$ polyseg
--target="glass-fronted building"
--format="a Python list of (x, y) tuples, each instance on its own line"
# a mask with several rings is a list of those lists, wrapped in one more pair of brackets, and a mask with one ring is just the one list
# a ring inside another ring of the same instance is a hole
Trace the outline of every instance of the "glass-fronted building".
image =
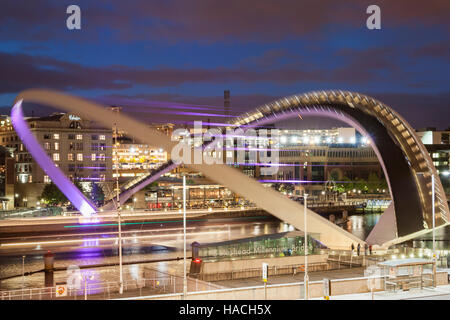
[[(305, 254), (304, 247), (305, 242), (304, 237), (304, 233), (299, 231), (286, 232), (228, 241), (210, 244), (199, 244), (198, 256), (204, 261), (213, 261), (228, 260), (277, 257), (290, 256), (299, 256)], [(325, 249), (324, 245), (314, 239), (315, 234), (308, 234), (308, 255), (318, 254), (321, 249)]]

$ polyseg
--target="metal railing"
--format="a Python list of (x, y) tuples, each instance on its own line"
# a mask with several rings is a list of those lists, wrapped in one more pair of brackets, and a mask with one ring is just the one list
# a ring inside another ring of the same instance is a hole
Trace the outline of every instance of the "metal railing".
[[(252, 295), (255, 299), (263, 299), (265, 298), (263, 294), (264, 290), (268, 290), (275, 289), (274, 292), (278, 295), (275, 297), (268, 294), (268, 299), (280, 299), (279, 295), (280, 291), (276, 289), (285, 289), (294, 288), (296, 289), (288, 291), (295, 293), (288, 298), (291, 299), (304, 299), (304, 282), (292, 282), (290, 283), (286, 283), (268, 284), (264, 286), (259, 285), (234, 288), (225, 288), (201, 291), (199, 292), (188, 292), (188, 296), (194, 299), (200, 295), (202, 300), (209, 295), (212, 297), (217, 296), (217, 294), (228, 294), (228, 299), (243, 299), (244, 296), (247, 300), (250, 292)], [(183, 296), (182, 292), (174, 294), (165, 294), (134, 297), (126, 297), (120, 298), (117, 300), (149, 299), (181, 299)], [(361, 281), (367, 281), (370, 277), (355, 277), (351, 278), (330, 279), (330, 290), (336, 284), (344, 282)], [(309, 285), (310, 289), (315, 288), (321, 288), (321, 290), (316, 290), (315, 292), (320, 291), (320, 294), (313, 294), (310, 290), (310, 298), (316, 298), (322, 296), (324, 281), (322, 280), (318, 280), (314, 281), (309, 281)], [(387, 277), (383, 276), (378, 276), (377, 278), (382, 281)], [(344, 292), (340, 294), (350, 294), (355, 292)], [(349, 285), (348, 291), (353, 290)], [(363, 290), (363, 292), (370, 292), (368, 289), (367, 290)], [(230, 298), (229, 294), (235, 294)], [(256, 295), (257, 290), (260, 294)]]
[[(75, 300), (82, 299), (108, 299), (120, 297), (119, 290), (119, 282), (109, 282), (87, 283), (85, 284), (81, 281), (80, 285), (76, 288), (71, 288), (67, 286), (67, 293), (63, 296), (57, 293), (57, 289), (62, 284), (51, 287), (29, 288), (0, 291), (0, 300), (36, 300), (71, 299)], [(133, 280), (123, 281), (124, 296), (136, 296), (178, 293), (183, 292), (183, 278), (178, 276), (165, 274), (159, 275), (155, 273), (155, 276), (151, 278), (141, 278)], [(187, 278), (188, 292), (200, 291), (223, 288), (222, 286), (209, 283), (198, 279)]]
[[(0, 291), (1, 300), (36, 300), (69, 299), (81, 299), (94, 296), (98, 299), (108, 299), (119, 293), (119, 282), (101, 282), (99, 283), (87, 283), (85, 286), (82, 282), (78, 288), (67, 288), (67, 293), (63, 296), (57, 294), (58, 285), (53, 287), (29, 288), (10, 290), (6, 290)], [(165, 292), (165, 287), (169, 284), (175, 282), (175, 279), (140, 279), (132, 281), (124, 281), (124, 292), (131, 291), (135, 294), (140, 295), (143, 291), (147, 294)]]
[[(233, 270), (225, 272), (221, 272), (190, 275), (197, 277), (202, 280), (207, 281), (217, 281), (230, 280), (251, 278), (260, 277), (262, 273), (261, 268), (245, 268), (247, 269)], [(295, 276), (296, 274), (304, 272), (305, 264), (291, 264), (293, 265), (273, 266), (268, 266), (268, 275), (271, 276), (286, 275), (290, 275)], [(318, 262), (316, 263), (308, 263), (308, 269), (310, 272), (317, 271), (329, 270), (327, 262)]]
[(320, 208), (323, 207), (338, 207), (357, 206), (362, 205), (367, 202), (365, 201), (330, 201), (326, 202), (315, 202), (309, 203), (308, 201), (308, 207)]

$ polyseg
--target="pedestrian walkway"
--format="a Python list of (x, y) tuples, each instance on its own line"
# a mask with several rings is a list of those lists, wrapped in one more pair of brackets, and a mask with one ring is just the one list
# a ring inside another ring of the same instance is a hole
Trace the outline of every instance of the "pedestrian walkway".
[[(401, 291), (393, 292), (387, 291), (375, 292), (373, 295), (373, 300), (450, 300), (450, 285), (445, 285), (443, 286), (439, 286), (435, 288), (412, 289), (408, 291)], [(372, 300), (372, 295), (370, 292), (368, 293), (348, 294), (344, 295), (330, 296), (328, 300)], [(309, 300), (324, 300), (324, 298), (313, 298)]]
[[(354, 268), (336, 269), (325, 271), (316, 271), (308, 273), (309, 281), (320, 281), (326, 278), (331, 280), (335, 279), (356, 278), (364, 276), (364, 268), (360, 267)], [(238, 279), (230, 280), (216, 281), (212, 282), (212, 283), (231, 288), (248, 287), (253, 286), (257, 286), (262, 284), (262, 280), (259, 276), (254, 278)], [(297, 282), (303, 282), (304, 278), (304, 272), (299, 272), (295, 275), (286, 275), (270, 276), (268, 279), (268, 284), (281, 284)]]

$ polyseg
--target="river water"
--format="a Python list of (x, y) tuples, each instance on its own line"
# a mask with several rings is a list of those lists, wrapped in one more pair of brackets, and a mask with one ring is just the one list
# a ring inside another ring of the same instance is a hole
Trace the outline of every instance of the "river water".
[[(55, 267), (64, 268), (75, 265), (86, 265), (102, 263), (113, 263), (118, 262), (117, 255), (105, 254), (105, 250), (92, 251), (76, 251), (72, 254), (57, 254), (55, 261)], [(292, 226), (282, 222), (268, 221), (259, 223), (253, 223), (231, 226), (231, 238), (240, 238), (295, 230)], [(165, 262), (124, 265), (124, 276), (125, 280), (137, 279), (145, 276), (145, 269), (156, 269), (165, 273), (181, 275), (183, 265), (182, 261), (171, 261)], [(134, 262), (152, 259), (160, 259), (182, 257), (182, 252), (180, 247), (181, 237), (177, 234), (171, 250), (158, 250), (150, 252), (139, 250), (124, 250), (124, 262)], [(365, 239), (382, 214), (373, 214), (367, 213), (363, 214), (350, 215), (342, 227), (361, 239)], [(40, 272), (26, 277), (17, 277), (0, 282), (0, 290), (6, 290), (17, 289), (23, 286), (27, 288), (36, 287), (42, 287), (44, 283), (44, 274)], [(117, 280), (119, 268), (116, 266), (91, 269), (82, 269), (80, 273), (94, 275), (92, 282), (98, 282), (113, 281)], [(16, 256), (0, 257), (0, 275), (5, 276), (22, 273), (22, 256)], [(42, 255), (27, 255), (25, 262), (25, 272), (43, 269)], [(56, 282), (64, 282), (67, 277), (67, 271), (59, 271), (54, 274)], [(225, 234), (223, 240), (219, 232), (215, 236), (217, 241), (229, 240), (230, 236)], [(217, 226), (210, 229), (220, 231)]]
[(367, 213), (363, 214), (359, 214), (348, 216), (348, 221), (344, 223), (343, 228), (349, 232), (353, 234), (360, 239), (366, 239), (370, 232), (373, 228), (380, 218), (382, 214), (380, 213)]

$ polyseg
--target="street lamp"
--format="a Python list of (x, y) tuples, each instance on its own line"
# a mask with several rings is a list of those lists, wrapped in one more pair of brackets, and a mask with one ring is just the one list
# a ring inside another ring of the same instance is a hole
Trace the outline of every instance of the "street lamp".
[(187, 176), (183, 175), (183, 253), (184, 265), (183, 272), (184, 270), (183, 277), (183, 298), (186, 299), (187, 295), (187, 283), (186, 262), (186, 177)]
[(23, 255), (22, 258), (22, 299), (23, 301), (23, 297), (24, 283), (24, 265), (25, 257), (27, 256)]
[(84, 284), (84, 292), (85, 300), (87, 300), (87, 279), (92, 280), (94, 279), (94, 276), (92, 275), (87, 274), (83, 276)]
[[(435, 260), (435, 178), (434, 173), (431, 172), (432, 193), (432, 238), (432, 244), (433, 256), (433, 260)], [(421, 174), (425, 176), (426, 173), (424, 172), (419, 172), (416, 174)]]
[(305, 300), (308, 300), (308, 296), (309, 290), (308, 285), (309, 287), (308, 268), (308, 261), (307, 259), (308, 255), (308, 251), (307, 230), (307, 200), (308, 194), (305, 193), (304, 196), (304, 245), (305, 265), (304, 285), (305, 287)]
[(118, 132), (117, 125), (118, 124), (114, 123), (115, 139), (114, 147), (115, 151), (115, 157), (114, 157), (116, 169), (116, 197), (117, 205), (118, 225), (119, 243), (118, 247), (119, 253), (119, 293), (123, 295), (123, 275), (122, 252), (122, 248), (121, 225), (121, 208), (120, 199), (119, 176), (119, 165), (117, 148), (118, 144), (117, 139), (118, 141)]
[(433, 255), (433, 259), (434, 261), (436, 257), (435, 254), (435, 177), (433, 173), (431, 174), (432, 186), (432, 229), (432, 237)]

